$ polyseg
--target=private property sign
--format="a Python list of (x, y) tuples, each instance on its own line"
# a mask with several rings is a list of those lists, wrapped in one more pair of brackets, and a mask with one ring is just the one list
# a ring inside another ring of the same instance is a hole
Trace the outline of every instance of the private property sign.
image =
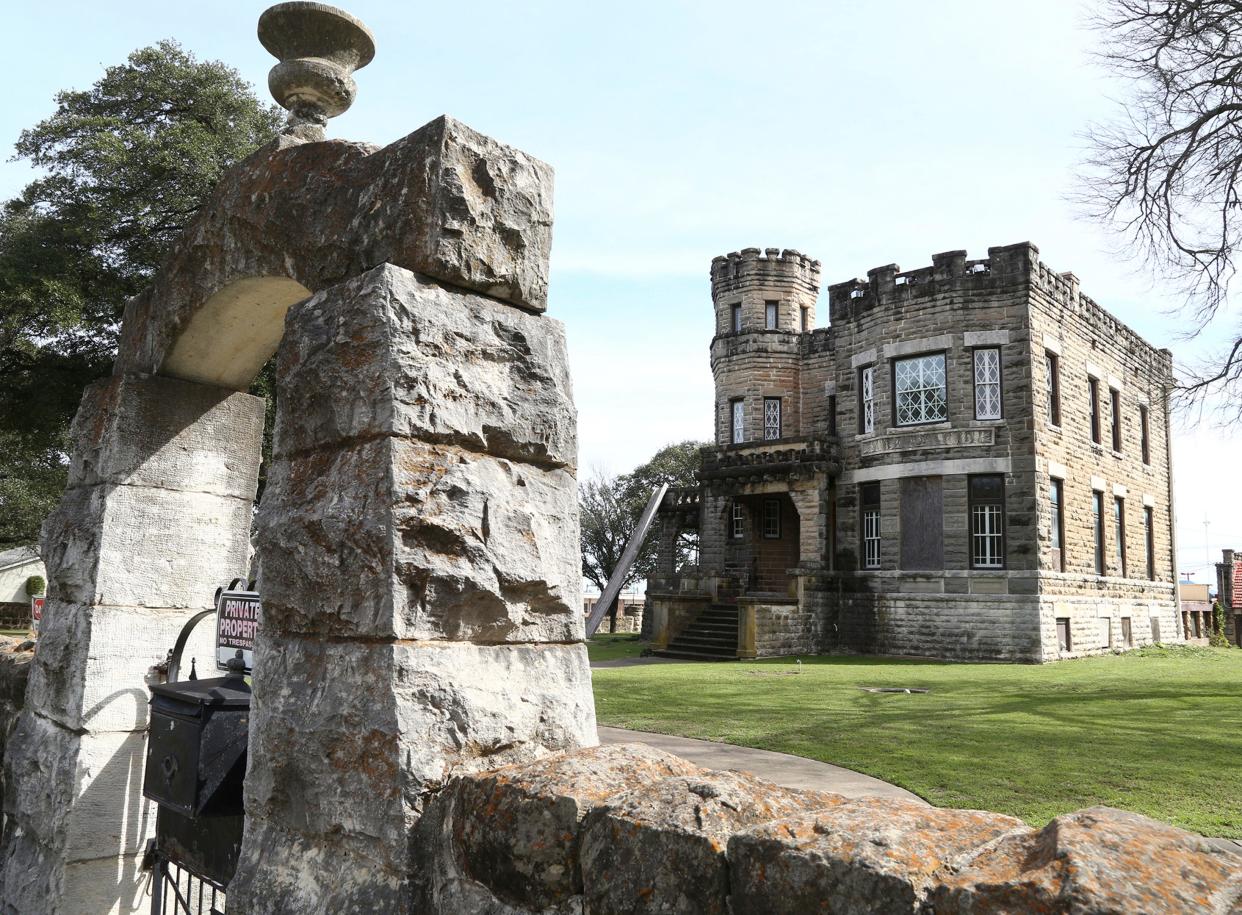
[(250, 672), (253, 667), (253, 646), (261, 618), (261, 602), (258, 592), (242, 590), (222, 590), (217, 599), (216, 617), (217, 627), (216, 639), (217, 651), (217, 666), (223, 670), (227, 669), (227, 662), (234, 658), (238, 649), (242, 650), (246, 671)]

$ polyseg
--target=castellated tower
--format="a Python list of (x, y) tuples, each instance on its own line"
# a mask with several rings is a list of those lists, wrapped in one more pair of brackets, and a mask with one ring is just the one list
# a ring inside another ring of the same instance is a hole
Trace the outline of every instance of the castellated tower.
[(710, 275), (717, 327), (711, 346), (711, 361), (716, 393), (716, 441), (718, 445), (774, 439), (803, 434), (801, 427), (800, 334), (813, 330), (820, 280), (820, 262), (793, 250), (749, 248), (713, 259)]

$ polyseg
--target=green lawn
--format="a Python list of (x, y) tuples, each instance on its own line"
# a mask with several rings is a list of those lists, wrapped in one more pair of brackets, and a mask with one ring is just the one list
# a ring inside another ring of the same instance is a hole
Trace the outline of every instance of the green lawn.
[[(804, 657), (800, 675), (792, 660), (652, 665), (593, 670), (599, 724), (709, 739), (779, 751), (835, 763), (898, 784), (941, 806), (981, 808), (1016, 815), (1038, 826), (1057, 814), (1099, 803), (1129, 809), (1212, 836), (1242, 838), (1242, 649), (1147, 648), (1125, 654), (1042, 665), (954, 664), (927, 661), (841, 657)], [(927, 694), (872, 694), (858, 686), (929, 687)]]
[(604, 633), (597, 635), (588, 641), (588, 653), (590, 661), (608, 661), (639, 656), (644, 646), (640, 641), (638, 633), (620, 633), (612, 634)]

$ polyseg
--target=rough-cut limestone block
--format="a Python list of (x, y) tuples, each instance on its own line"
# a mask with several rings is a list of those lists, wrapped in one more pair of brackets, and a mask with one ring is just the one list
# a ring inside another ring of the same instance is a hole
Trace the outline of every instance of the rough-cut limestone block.
[[(40, 714), (71, 730), (110, 731), (136, 731), (147, 727), (149, 694), (146, 684), (151, 667), (164, 661), (182, 628), (196, 611), (72, 604), (53, 599), (46, 602), (29, 686), (28, 701)], [(183, 676), (188, 676), (192, 658), (196, 658), (200, 677), (216, 676), (213, 623), (210, 617), (198, 623), (183, 655)]]
[[(117, 364), (120, 371), (156, 373), (243, 389), (280, 342), (280, 323), (288, 307), (306, 296), (386, 263), (427, 274), (452, 285), (474, 290), (533, 311), (545, 310), (552, 223), (553, 170), (543, 162), (482, 135), (449, 117), (441, 117), (383, 149), (341, 140), (305, 143), (283, 135), (225, 173), (149, 289), (132, 299), (126, 309)], [(255, 287), (235, 296), (238, 282)]]
[(428, 806), (415, 837), (415, 859), (421, 862), (416, 881), (422, 893), (422, 908), (428, 911), (477, 911), (482, 907), (512, 906), (521, 911), (570, 910), (581, 905), (582, 876), (578, 860), (578, 828), (585, 815), (619, 792), (619, 784), (634, 789), (674, 775), (703, 775), (706, 771), (669, 753), (641, 745), (612, 745), (563, 754), (478, 775), (458, 778)]
[(724, 849), (733, 834), (755, 825), (843, 803), (842, 796), (820, 792), (802, 792), (780, 787), (744, 773), (718, 772), (700, 776), (677, 776), (622, 794), (588, 815), (582, 825), (580, 863), (584, 884), (585, 909), (590, 912), (669, 913), (708, 915), (728, 912), (729, 879)]
[(6, 823), (4, 843), (7, 857), (0, 884), (4, 894), (4, 915), (115, 915), (129, 915), (150, 911), (149, 872), (140, 869), (141, 857), (134, 855), (124, 858), (110, 857), (64, 862), (55, 853), (27, 839), (11, 821)]
[(278, 362), (280, 413), (275, 436), (275, 451), (278, 455), (355, 438), (394, 433), (545, 466), (574, 468), (577, 458), (576, 425), (563, 325), (551, 319), (522, 312), (485, 297), (445, 287), (419, 274), (386, 264), (321, 293), (292, 309)]
[(258, 522), (258, 563), (268, 631), (412, 639), (463, 639), (491, 643), (539, 641), (571, 642), (583, 639), (576, 481), (567, 470), (548, 470), (439, 445), (431, 446), (400, 438), (374, 438), (343, 448), (301, 453), (273, 462)]
[(1134, 912), (1188, 915), (1226, 915), (1242, 911), (1242, 856), (1215, 847), (1202, 837), (1130, 812), (1098, 806), (1056, 818), (1041, 830), (1010, 836), (959, 860), (929, 897), (937, 915), (988, 913), (1072, 912), (1076, 915), (1109, 915)]
[(398, 897), (408, 906), (409, 831), (427, 796), (453, 775), (524, 761), (597, 743), (586, 650), (581, 644), (485, 646), (453, 642), (391, 643), (319, 642), (261, 634), (256, 657), (249, 768), (245, 784), (248, 833), (238, 874), (245, 912), (302, 911), (261, 906), (310, 891), (297, 884), (312, 878), (322, 893), (315, 911), (406, 912), (389, 904)]
[(69, 490), (42, 529), (42, 553), (48, 573), (49, 594), (71, 603), (178, 608), (211, 606), (216, 587), (238, 575), (244, 575), (249, 565), (249, 531), (254, 509), (249, 499), (142, 486), (104, 484)]
[(68, 482), (70, 488), (106, 483), (138, 485), (254, 500), (264, 420), (264, 399), (230, 390), (161, 377), (113, 375), (88, 386), (71, 428), (73, 451)]
[(759, 826), (730, 838), (728, 848), (733, 915), (774, 915), (826, 911), (847, 915), (917, 912), (943, 863), (1014, 831), (1027, 831), (1024, 823), (1012, 817), (977, 811), (939, 809), (899, 799), (866, 798)]
[[(75, 734), (35, 714), (21, 716), (6, 755), (6, 783), (12, 789), (4, 798), (6, 818), (31, 841), (59, 852), (69, 861), (139, 853), (148, 834), (148, 814), (140, 793), (145, 754), (145, 732), (123, 732), (96, 734)], [(6, 848), (6, 875), (11, 866), (12, 856)]]

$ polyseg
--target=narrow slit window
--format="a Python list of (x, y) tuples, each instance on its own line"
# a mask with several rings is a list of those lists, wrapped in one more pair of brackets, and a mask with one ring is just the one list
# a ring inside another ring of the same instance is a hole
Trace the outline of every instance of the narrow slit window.
[(1105, 575), (1105, 567), (1104, 557), (1105, 553), (1104, 540), (1103, 493), (1095, 490), (1092, 496), (1094, 539), (1095, 574), (1100, 575)]
[(763, 535), (765, 539), (779, 539), (781, 535), (781, 502), (776, 499), (765, 499), (763, 506)]
[(1141, 456), (1144, 464), (1150, 464), (1149, 412), (1147, 405), (1140, 405), (1139, 409), (1140, 425), (1140, 434)]
[(860, 486), (861, 548), (863, 560), (862, 565), (864, 569), (880, 569), (881, 520), (880, 483), (868, 483)]
[(800, 309), (801, 321), (801, 329), (804, 333), (810, 330), (809, 308), (804, 307)]
[(1000, 474), (981, 474), (968, 477), (971, 545), (971, 567), (978, 569), (1002, 569), (1005, 564), (1004, 499), (1004, 476)]
[(734, 444), (739, 444), (744, 442), (744, 400), (740, 399), (735, 399), (730, 402), (730, 442)]
[(975, 418), (982, 420), (993, 420), (1002, 418), (1000, 348), (981, 348), (974, 351)]
[(1120, 391), (1116, 389), (1110, 389), (1111, 421), (1111, 427), (1112, 451), (1121, 453), (1122, 449), (1122, 430), (1121, 397)]
[(1118, 574), (1123, 578), (1127, 576), (1124, 498), (1116, 497), (1114, 501), (1114, 517), (1116, 544), (1116, 550), (1115, 561)]
[(1099, 392), (1099, 381), (1094, 378), (1088, 378), (1091, 441), (1097, 444), (1101, 443), (1101, 426)]
[(860, 369), (859, 384), (859, 434), (869, 434), (875, 431), (874, 366), (866, 366)]
[(743, 506), (739, 501), (734, 501), (731, 510), (731, 515), (730, 532), (732, 539), (741, 539), (744, 537), (745, 525), (745, 511)]
[(1047, 389), (1046, 418), (1048, 423), (1055, 426), (1061, 426), (1060, 408), (1059, 360), (1057, 355), (1050, 351), (1045, 351), (1045, 365)]
[(1154, 519), (1154, 513), (1152, 507), (1144, 507), (1144, 534), (1146, 567), (1147, 579), (1155, 581), (1155, 552), (1153, 523)]
[(1051, 539), (1055, 571), (1065, 572), (1065, 568), (1063, 487), (1063, 480), (1056, 478), (1050, 478)]
[(837, 435), (837, 405), (836, 394), (827, 396), (827, 417), (828, 433), (831, 435)]
[(781, 398), (764, 398), (764, 440), (776, 440), (782, 438)]
[(1069, 653), (1072, 649), (1070, 626), (1070, 622), (1069, 618), (1056, 618), (1056, 626), (1059, 646), (1059, 650), (1063, 653)]
[(742, 328), (742, 308), (741, 304), (735, 304), (731, 306), (731, 328), (733, 332), (740, 332)]
[(765, 325), (767, 330), (774, 330), (778, 328), (779, 304), (777, 301), (765, 301)]

